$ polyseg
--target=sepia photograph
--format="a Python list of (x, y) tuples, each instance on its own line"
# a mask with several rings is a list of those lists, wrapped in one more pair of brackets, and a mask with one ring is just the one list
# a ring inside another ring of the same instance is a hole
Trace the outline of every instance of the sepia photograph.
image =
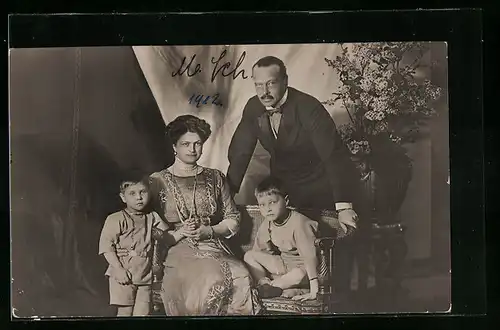
[(447, 42), (387, 42), (357, 43), (194, 45), (33, 48), (9, 49), (11, 281), (12, 318), (123, 317), (149, 316), (160, 317), (422, 313), (450, 313), (451, 301), (449, 120)]

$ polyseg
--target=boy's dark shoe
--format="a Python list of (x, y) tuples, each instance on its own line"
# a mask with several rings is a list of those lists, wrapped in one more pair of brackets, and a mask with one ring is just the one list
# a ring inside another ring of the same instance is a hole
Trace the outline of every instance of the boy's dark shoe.
[(282, 295), (283, 291), (282, 289), (278, 287), (272, 286), (269, 284), (263, 284), (259, 286), (258, 285), (257, 289), (259, 296), (264, 299), (267, 298), (271, 298), (278, 297)]

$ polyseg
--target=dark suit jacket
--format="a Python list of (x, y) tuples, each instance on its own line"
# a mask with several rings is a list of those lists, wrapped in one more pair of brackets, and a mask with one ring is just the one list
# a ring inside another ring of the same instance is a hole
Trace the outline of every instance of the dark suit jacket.
[(232, 189), (238, 192), (258, 140), (271, 155), (270, 168), (271, 175), (278, 177), (283, 181), (287, 189), (292, 205), (299, 207), (322, 207), (333, 208), (335, 202), (353, 202), (353, 192), (352, 187), (359, 181), (355, 175), (355, 170), (347, 150), (336, 129), (333, 119), (321, 103), (314, 97), (299, 91), (293, 88), (289, 88), (287, 101), (282, 107), (283, 111), (277, 140), (273, 135), (266, 110), (259, 100), (257, 96), (250, 98), (243, 111), (242, 119), (237, 128), (230, 144), (228, 155), (229, 160), (228, 179)]

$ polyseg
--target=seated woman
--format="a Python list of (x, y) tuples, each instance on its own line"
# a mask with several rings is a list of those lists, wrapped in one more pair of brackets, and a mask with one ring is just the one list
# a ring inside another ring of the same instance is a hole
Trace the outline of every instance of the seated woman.
[(256, 291), (253, 287), (250, 275), (244, 264), (233, 256), (224, 241), (237, 233), (239, 228), (240, 214), (230, 194), (224, 175), (218, 170), (199, 166), (197, 162), (202, 154), (203, 144), (211, 135), (210, 125), (203, 120), (191, 115), (182, 115), (167, 125), (167, 134), (173, 144), (175, 161), (172, 166), (150, 176), (151, 190), (157, 212), (162, 215), (171, 228), (166, 235), (166, 243), (169, 247), (166, 259), (163, 280), (162, 297), (167, 315), (172, 316), (217, 315), (255, 315), (262, 310)]

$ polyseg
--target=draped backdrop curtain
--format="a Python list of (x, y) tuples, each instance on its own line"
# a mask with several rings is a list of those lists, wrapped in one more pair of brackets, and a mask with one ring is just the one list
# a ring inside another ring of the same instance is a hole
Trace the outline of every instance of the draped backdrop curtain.
[[(201, 117), (211, 124), (212, 135), (205, 145), (200, 164), (218, 169), (225, 173), (228, 166), (227, 151), (232, 136), (241, 118), (243, 109), (249, 98), (256, 94), (251, 76), (253, 64), (261, 57), (271, 55), (282, 59), (286, 65), (289, 78), (289, 85), (312, 95), (322, 101), (327, 100), (337, 89), (339, 81), (337, 76), (324, 60), (325, 57), (332, 58), (340, 54), (340, 47), (336, 44), (303, 44), (299, 45), (238, 45), (226, 46), (222, 45), (210, 46), (147, 46), (133, 47), (136, 56), (166, 124), (182, 114), (191, 114)], [(236, 201), (240, 203), (252, 203), (252, 189), (259, 177), (267, 173), (268, 154), (258, 145)], [(217, 93), (222, 106), (212, 104), (212, 99), (199, 107), (189, 103), (189, 99), (198, 95), (211, 96)], [(344, 110), (330, 107), (328, 109), (338, 124), (345, 122), (348, 118)], [(177, 74), (179, 68), (184, 69), (195, 56), (189, 69), (189, 73), (200, 72), (190, 77), (185, 73), (181, 75)], [(222, 73), (226, 75), (236, 68), (235, 73), (225, 77)], [(228, 67), (216, 72), (227, 63)]]

